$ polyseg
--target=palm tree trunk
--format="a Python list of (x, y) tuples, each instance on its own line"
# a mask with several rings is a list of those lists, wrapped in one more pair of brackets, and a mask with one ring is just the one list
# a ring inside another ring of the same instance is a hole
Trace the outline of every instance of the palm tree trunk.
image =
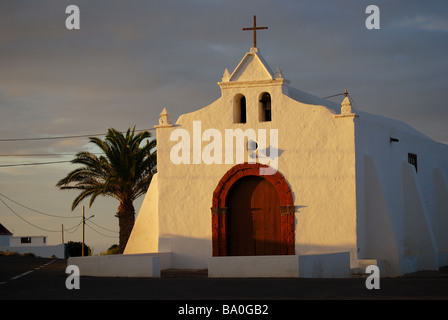
[(135, 220), (135, 210), (132, 202), (126, 202), (120, 203), (117, 215), (119, 219), (119, 247), (120, 253), (123, 253), (133, 228)]

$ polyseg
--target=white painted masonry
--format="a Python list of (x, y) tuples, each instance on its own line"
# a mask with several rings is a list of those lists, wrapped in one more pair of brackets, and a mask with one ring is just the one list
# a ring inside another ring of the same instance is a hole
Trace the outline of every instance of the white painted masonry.
[(74, 265), (78, 267), (80, 272), (80, 276), (111, 277), (140, 277), (159, 278), (160, 276), (161, 267), (164, 269), (170, 268), (170, 253), (162, 253), (158, 254), (143, 254), (121, 255), (87, 256), (89, 257), (70, 257), (67, 262), (67, 266)]
[(6, 252), (7, 251), (12, 252), (16, 252), (22, 254), (31, 253), (39, 257), (47, 258), (54, 257), (64, 259), (65, 257), (65, 244), (53, 245), (47, 245), (47, 236), (14, 236), (11, 234), (5, 234), (0, 236), (0, 251)]
[[(124, 254), (171, 252), (172, 268), (208, 268), (212, 252), (211, 208), (213, 193), (220, 180), (237, 162), (220, 164), (192, 163), (198, 151), (191, 142), (189, 148), (190, 164), (174, 164), (170, 159), (170, 151), (178, 142), (169, 140), (173, 131), (181, 127), (189, 132), (192, 139), (194, 121), (201, 121), (201, 130), (214, 129), (224, 134), (226, 129), (274, 129), (278, 130), (277, 170), (285, 177), (293, 193), (295, 212), (295, 252), (296, 256), (348, 252), (350, 257), (350, 268), (354, 270), (365, 265), (365, 261), (379, 261), (383, 276), (393, 276), (424, 269), (436, 270), (448, 261), (448, 146), (435, 142), (402, 122), (354, 110), (347, 96), (341, 105), (292, 88), (278, 70), (274, 75), (257, 48), (251, 48), (231, 74), (226, 70), (219, 85), (221, 89), (221, 97), (209, 105), (194, 112), (182, 115), (174, 125), (164, 108), (157, 129), (158, 172), (151, 182)], [(267, 91), (271, 98), (272, 121), (260, 121), (260, 96)], [(245, 96), (246, 123), (238, 123), (238, 105)], [(408, 163), (408, 153), (417, 155), (417, 168)], [(198, 137), (202, 150), (213, 142)], [(315, 274), (316, 270), (308, 270), (307, 274)], [(248, 161), (248, 149), (243, 160)], [(260, 149), (259, 160), (264, 156)]]
[(26, 247), (43, 246), (47, 246), (46, 236), (11, 236), (10, 239), (10, 246), (15, 247)]
[(299, 277), (306, 278), (345, 278), (350, 276), (350, 252), (338, 252), (327, 254), (291, 255), (273, 256), (245, 256), (213, 257), (209, 259), (208, 268), (208, 276), (212, 278), (263, 278), (267, 277), (272, 278), (295, 278)]

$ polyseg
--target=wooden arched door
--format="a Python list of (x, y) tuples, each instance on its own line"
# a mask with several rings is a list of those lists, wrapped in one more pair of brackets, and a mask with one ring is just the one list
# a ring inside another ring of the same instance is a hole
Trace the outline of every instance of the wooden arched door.
[(238, 180), (232, 187), (227, 198), (228, 216), (227, 214), (228, 246), (228, 255), (235, 256), (270, 255), (278, 255), (282, 254), (282, 244), (280, 204), (279, 197), (277, 191), (269, 181), (259, 176), (247, 176)]

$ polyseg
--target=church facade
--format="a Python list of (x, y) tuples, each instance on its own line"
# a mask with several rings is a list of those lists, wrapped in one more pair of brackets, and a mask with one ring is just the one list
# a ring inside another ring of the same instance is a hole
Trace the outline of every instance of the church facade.
[(448, 146), (434, 141), (402, 122), (354, 110), (347, 95), (340, 105), (293, 88), (280, 72), (271, 70), (258, 49), (254, 46), (244, 57), (232, 73), (226, 70), (220, 83), (221, 97), (204, 108), (181, 116), (174, 124), (165, 108), (162, 113), (157, 128), (158, 173), (154, 177), (144, 200), (124, 254), (171, 252), (171, 268), (188, 269), (206, 269), (211, 257), (259, 256), (296, 256), (348, 252), (350, 257), (350, 267), (353, 271), (367, 262), (381, 265), (382, 275), (393, 276), (420, 270), (436, 270), (448, 262)]

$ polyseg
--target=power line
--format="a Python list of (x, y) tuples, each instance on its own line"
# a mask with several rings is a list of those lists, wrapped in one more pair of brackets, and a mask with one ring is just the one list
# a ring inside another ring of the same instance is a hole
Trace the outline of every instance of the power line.
[[(83, 217), (81, 216), (72, 216), (72, 217), (52, 215), (33, 209), (22, 204), (0, 193), (0, 197), (1, 196), (16, 204), (34, 212), (48, 216), (59, 218), (76, 218), (78, 219)], [(15, 211), (9, 206), (0, 198), (0, 201), (13, 213), (21, 219), (32, 226), (38, 229), (48, 232), (61, 232), (61, 230), (51, 230), (40, 227), (32, 223), (24, 218)], [(110, 236), (100, 232), (87, 224), (90, 223), (100, 228), (113, 233), (118, 233), (118, 232), (103, 227), (93, 222), (88, 219), (85, 219), (86, 225), (91, 229), (97, 233), (103, 236), (111, 238), (117, 238), (117, 236)], [(79, 227), (83, 222), (82, 218), (79, 223), (69, 228), (63, 228), (63, 232), (73, 233), (77, 231)]]
[(326, 99), (335, 97), (343, 95), (347, 95), (350, 101), (353, 105), (353, 107), (356, 111), (356, 107), (354, 99), (352, 98), (348, 92), (343, 92), (345, 93), (341, 93), (329, 96), (328, 96), (321, 99)]
[[(81, 138), (97, 136), (103, 136), (108, 134), (106, 133), (103, 133), (99, 134), (89, 134), (79, 135), (59, 136), (50, 137), (30, 138), (18, 138), (4, 139), (0, 139), (0, 142), (7, 142), (28, 141), (32, 141), (49, 140), (64, 139)], [(149, 129), (135, 130), (135, 132), (150, 131), (155, 130), (155, 128), (151, 128)], [(122, 131), (121, 133), (126, 133), (126, 131)]]
[(8, 142), (27, 141), (34, 141), (47, 140), (66, 139), (79, 138), (83, 138), (93, 136), (98, 136), (107, 135), (105, 134), (97, 134), (93, 135), (82, 135), (62, 136), (49, 137), (31, 138), (20, 138), (4, 139), (0, 139), (0, 142)]
[(106, 235), (93, 228), (93, 227), (89, 225), (91, 222), (90, 220), (88, 224), (86, 220), (86, 223), (87, 227), (88, 227), (95, 232), (105, 237), (111, 238), (115, 238), (115, 239), (119, 237), (117, 236), (112, 236)]
[(348, 97), (353, 105), (353, 109), (356, 110), (357, 109), (356, 106), (354, 99), (349, 95), (351, 94), (348, 94)]
[[(69, 233), (73, 233), (77, 231), (77, 230), (82, 223), (82, 219), (76, 226), (66, 229), (64, 228), (63, 230)], [(75, 230), (71, 231), (68, 230), (75, 229), (73, 228), (77, 228)]]
[(89, 223), (91, 223), (98, 227), (107, 231), (115, 233), (120, 233), (117, 231), (111, 230), (103, 227), (97, 224), (92, 221), (89, 221)]
[[(0, 154), (0, 157), (36, 157), (55, 156), (75, 156), (78, 154), (74, 153), (40, 153), (36, 154)], [(105, 153), (92, 153), (96, 155), (104, 154)]]
[[(4, 139), (0, 139), (0, 142), (29, 141), (46, 140), (64, 139), (79, 138), (97, 136), (103, 136), (108, 134), (104, 133), (102, 134), (76, 135), (64, 136), (47, 137), (39, 138), (22, 138)], [(72, 161), (66, 160), (62, 160), (60, 161), (36, 162), (29, 163), (9, 164), (0, 165), (0, 168), (11, 167), (28, 166), (47, 165), (52, 164), (69, 163)], [(0, 156), (5, 157), (23, 157), (28, 156), (26, 157), (45, 156), (58, 156), (73, 155), (77, 154), (59, 154), (55, 153), (53, 154), (30, 154), (24, 155), (4, 154)], [(133, 132), (137, 132), (150, 131), (155, 130), (155, 128), (146, 129), (136, 130)], [(126, 133), (124, 130), (120, 133)], [(101, 153), (93, 153), (96, 154), (103, 154)]]
[(26, 166), (32, 166), (41, 165), (54, 164), (65, 163), (69, 163), (72, 161), (66, 160), (64, 161), (58, 161), (44, 162), (28, 163), (14, 164), (0, 165), (0, 167), (9, 167)]
[(338, 96), (344, 95), (346, 93), (339, 93), (341, 94), (330, 95), (332, 96), (323, 97), (322, 99), (326, 99)]
[[(18, 217), (27, 223), (36, 228), (47, 232), (61, 232), (61, 230), (51, 230), (43, 228), (40, 227), (30, 222), (21, 216), (16, 212), (9, 206), (0, 198), (0, 201), (13, 213)], [(68, 230), (72, 229), (73, 228), (69, 228)]]
[(0, 192), (0, 196), (2, 196), (12, 202), (22, 207), (37, 213), (48, 216), (52, 217), (61, 218), (81, 218), (81, 216), (62, 216), (45, 213), (34, 209), (24, 205), (12, 199), (1, 193)]

